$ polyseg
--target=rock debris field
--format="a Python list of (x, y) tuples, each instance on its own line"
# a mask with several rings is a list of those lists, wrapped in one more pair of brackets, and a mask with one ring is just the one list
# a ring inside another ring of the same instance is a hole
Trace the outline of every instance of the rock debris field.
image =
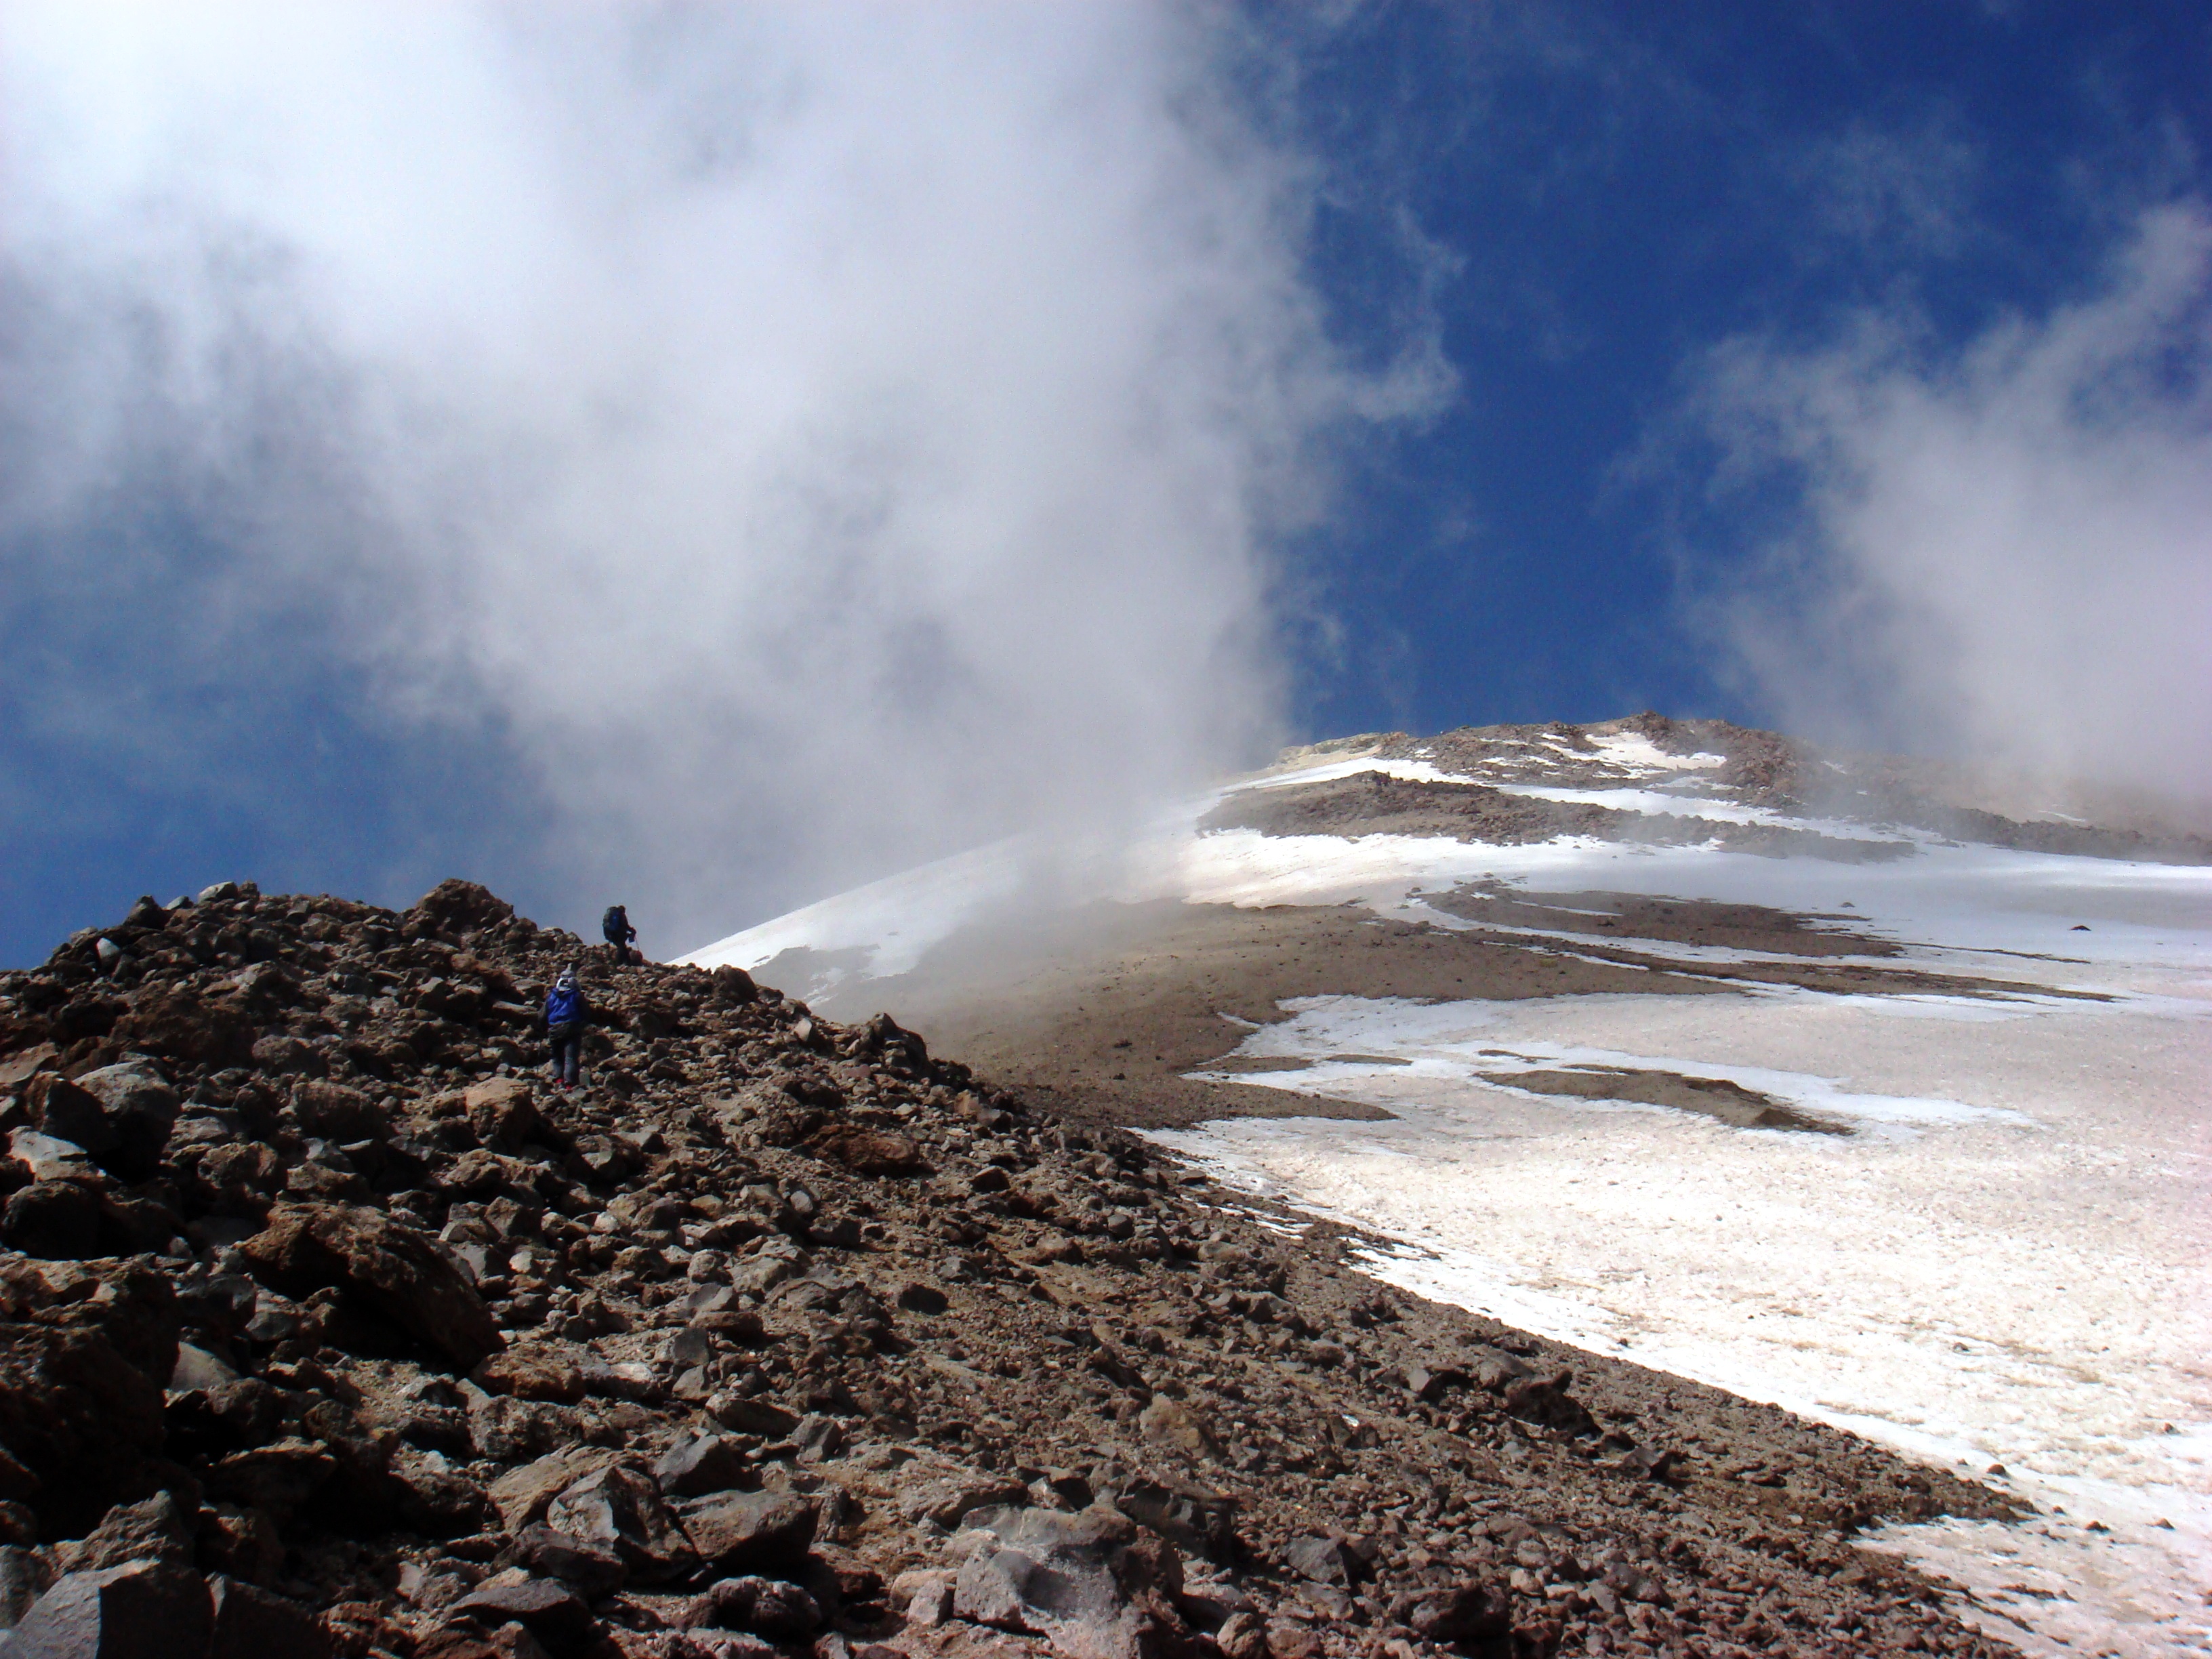
[[(111, 1659), (390, 1655), (403, 1659), (880, 1659), (1060, 1654), (1076, 1659), (1316, 1659), (1320, 1656), (2008, 1652), (1951, 1617), (1941, 1589), (1850, 1540), (1878, 1521), (2010, 1515), (2008, 1499), (1776, 1409), (1557, 1345), (1386, 1288), (1358, 1271), (1358, 1237), (1229, 1195), (1121, 1130), (1059, 1121), (881, 1018), (840, 1026), (730, 968), (620, 967), (471, 884), (448, 881), (406, 912), (229, 885), (73, 937), (40, 969), (0, 975), (0, 1655)], [(579, 1091), (549, 1088), (536, 1010), (555, 972), (574, 962), (597, 1010)]]

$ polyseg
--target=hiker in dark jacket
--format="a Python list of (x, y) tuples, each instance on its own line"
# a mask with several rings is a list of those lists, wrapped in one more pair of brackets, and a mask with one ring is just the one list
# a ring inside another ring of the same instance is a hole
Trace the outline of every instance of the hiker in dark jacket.
[(632, 951), (631, 943), (637, 936), (637, 930), (630, 924), (624, 906), (618, 904), (609, 907), (603, 917), (603, 936), (612, 949), (616, 962), (620, 964), (642, 961), (641, 954)]
[(580, 1079), (581, 1041), (589, 1007), (573, 970), (562, 971), (545, 1001), (544, 1018), (551, 1050), (554, 1078), (563, 1091), (574, 1090)]

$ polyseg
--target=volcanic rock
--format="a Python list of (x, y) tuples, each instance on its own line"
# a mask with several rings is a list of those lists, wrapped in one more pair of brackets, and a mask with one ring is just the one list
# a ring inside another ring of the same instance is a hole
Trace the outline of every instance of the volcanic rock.
[(206, 1652), (213, 1627), (210, 1596), (198, 1575), (188, 1568), (159, 1561), (133, 1561), (126, 1565), (64, 1576), (36, 1602), (6, 1641), (6, 1659), (195, 1659)]
[(374, 1209), (326, 1204), (286, 1204), (272, 1208), (266, 1230), (245, 1242), (241, 1249), (257, 1279), (295, 1298), (330, 1287), (342, 1287), (367, 1310), (467, 1370), (505, 1346), (495, 1322), (479, 1296), (426, 1236)]
[(496, 1576), (454, 1604), (449, 1613), (457, 1617), (472, 1617), (494, 1628), (509, 1622), (521, 1624), (554, 1659), (581, 1659), (596, 1637), (595, 1623), (585, 1605), (570, 1589), (556, 1582), (514, 1571)]
[(739, 1576), (798, 1570), (814, 1537), (817, 1518), (815, 1506), (788, 1493), (726, 1492), (684, 1502), (676, 1510), (681, 1523), (702, 1561), (724, 1575)]
[(1192, 1651), (1194, 1638), (1172, 1601), (1182, 1588), (1181, 1564), (1172, 1548), (1112, 1510), (1095, 1508), (1073, 1516), (1032, 1510), (995, 1510), (969, 1518), (983, 1536), (955, 1580), (954, 1612), (975, 1622), (1047, 1637), (1069, 1659), (1150, 1659)]
[(208, 1659), (331, 1659), (331, 1643), (320, 1620), (299, 1603), (220, 1575), (209, 1581), (213, 1617)]
[(682, 1577), (696, 1565), (698, 1559), (684, 1533), (664, 1504), (660, 1492), (650, 1477), (620, 1462), (602, 1468), (563, 1491), (549, 1506), (544, 1521), (550, 1528), (595, 1546), (613, 1549), (635, 1578), (644, 1583), (662, 1583)]
[[(1633, 1650), (1994, 1653), (1899, 1565), (1851, 1553), (1849, 1534), (1878, 1519), (2011, 1513), (2004, 1499), (1814, 1425), (1383, 1289), (1359, 1269), (1361, 1239), (1248, 1197), (1226, 1208), (1153, 1146), (1038, 1109), (881, 1018), (844, 1027), (741, 974), (642, 964), (606, 971), (574, 935), (537, 927), (479, 887), (448, 883), (408, 912), (220, 884), (200, 898), (74, 937), (32, 973), (0, 973), (0, 1613), (24, 1613), (122, 1644), (137, 1608), (177, 1601), (161, 1652), (187, 1651), (204, 1626), (222, 1654), (399, 1656), (653, 1655), (956, 1659), (1055, 1649), (1075, 1659), (1198, 1651), (1205, 1629), (1228, 1659)], [(538, 1003), (555, 972), (580, 961), (596, 1009), (579, 1091), (545, 1089)]]

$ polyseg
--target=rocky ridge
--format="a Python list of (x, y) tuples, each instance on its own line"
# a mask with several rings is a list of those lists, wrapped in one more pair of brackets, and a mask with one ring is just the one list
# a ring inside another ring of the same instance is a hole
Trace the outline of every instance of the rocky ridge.
[[(404, 913), (227, 884), (72, 938), (39, 970), (0, 975), (0, 1654), (866, 1659), (1056, 1652), (1077, 1659), (1319, 1659), (1320, 1655), (2002, 1652), (1951, 1614), (1940, 1589), (1850, 1540), (1875, 1520), (2007, 1514), (2005, 1499), (1786, 1414), (1394, 1292), (1358, 1271), (1357, 1237), (1227, 1195), (1128, 1134), (1054, 1121), (882, 1018), (839, 1026), (734, 970), (617, 966), (467, 883), (447, 882)], [(555, 971), (580, 961), (597, 1013), (580, 1091), (550, 1091), (534, 1009)]]
[[(1680, 842), (1691, 820), (1655, 823), (1648, 814), (1592, 807), (1548, 811), (1524, 798), (1498, 797), (1492, 786), (1520, 784), (1580, 791), (1652, 786), (1686, 804), (1705, 799), (1869, 829), (1879, 840), (1712, 819), (1700, 825), (1705, 837), (1732, 850), (1775, 856), (1797, 854), (1852, 861), (1900, 855), (1895, 836), (1917, 836), (2051, 854), (2193, 865), (2212, 862), (2206, 801), (2156, 798), (2069, 781), (1995, 773), (1953, 763), (1836, 749), (1715, 719), (1679, 720), (1649, 712), (1594, 724), (1510, 725), (1455, 728), (1423, 738), (1396, 732), (1338, 740), (1311, 752), (1316, 760), (1339, 754), (1428, 761), (1461, 783), (1455, 787), (1337, 793), (1307, 803), (1304, 816), (1329, 821), (1334, 834), (1364, 817), (1409, 819), (1401, 833), (1440, 834), (1507, 845), (1569, 833), (1661, 844)], [(1611, 746), (1619, 738), (1639, 739), (1674, 763), (1696, 763), (1688, 769), (1642, 763)]]

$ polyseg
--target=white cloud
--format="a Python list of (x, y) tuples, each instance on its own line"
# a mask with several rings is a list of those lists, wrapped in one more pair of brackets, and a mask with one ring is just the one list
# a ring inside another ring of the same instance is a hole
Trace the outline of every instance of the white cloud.
[[(135, 561), (193, 611), (191, 675), (220, 681), (239, 660), (308, 651), (372, 669), (388, 713), (504, 729), (558, 811), (549, 834), (570, 869), (620, 890), (683, 943), (886, 865), (1018, 826), (1089, 816), (1189, 781), (1271, 738), (1281, 691), (1269, 608), (1271, 536), (1325, 500), (1328, 434), (1432, 404), (1443, 385), (1432, 355), (1379, 380), (1343, 368), (1299, 268), (1308, 176), (1254, 135), (1221, 91), (1228, 40), (1178, 7), (1007, 4), (928, 7), (9, 6), (0, 34), (10, 186), (1, 221), (15, 323), (0, 345), (0, 411), (14, 458), (0, 478), (13, 591), (158, 636), (161, 620), (131, 613)], [(132, 514), (155, 498), (192, 526), (191, 557)]]
[(2177, 205), (2146, 216), (2098, 295), (2041, 316), (2009, 319), (1955, 352), (1932, 352), (1902, 328), (1868, 320), (1845, 345), (1807, 356), (1740, 342), (1714, 358), (1701, 412), (1729, 448), (1731, 485), (1782, 479), (1798, 493), (1802, 521), (1730, 611), (1731, 641), (1785, 719), (1803, 729), (2207, 797), (2212, 788), (2212, 228), (2201, 208)]

